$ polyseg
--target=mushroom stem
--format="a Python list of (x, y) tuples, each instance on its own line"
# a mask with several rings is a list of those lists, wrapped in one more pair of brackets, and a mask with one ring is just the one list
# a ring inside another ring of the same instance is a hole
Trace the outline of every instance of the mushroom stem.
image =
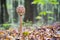
[(20, 15), (20, 24), (19, 31), (21, 38), (20, 40), (23, 40), (22, 33), (22, 23), (23, 19), (22, 21), (22, 15)]
[(22, 35), (22, 16), (20, 16), (20, 35)]

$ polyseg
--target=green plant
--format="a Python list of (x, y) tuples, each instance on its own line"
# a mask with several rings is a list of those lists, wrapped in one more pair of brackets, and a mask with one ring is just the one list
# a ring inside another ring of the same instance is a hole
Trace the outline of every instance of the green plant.
[(39, 4), (44, 5), (48, 3), (56, 5), (57, 4), (58, 4), (60, 3), (56, 1), (58, 0), (35, 0), (31, 3), (34, 4)]
[(11, 24), (6, 23), (4, 25), (3, 23), (3, 28), (8, 29), (9, 29), (10, 25)]
[(29, 34), (29, 32), (23, 32), (24, 37), (25, 36), (28, 36)]
[(4, 27), (0, 27), (0, 30), (4, 30), (5, 28)]
[(36, 19), (39, 20), (43, 17), (40, 16), (37, 16)]
[[(39, 12), (38, 16), (35, 18), (40, 20), (41, 18), (42, 20), (42, 16), (46, 16), (48, 14), (49, 15), (53, 15), (54, 13), (55, 12), (51, 11), (44, 10), (44, 8), (45, 4), (47, 8), (47, 4), (53, 5), (53, 7), (57, 8), (57, 6), (56, 5), (60, 3), (56, 0), (35, 0), (31, 3), (34, 4), (40, 4), (41, 10), (41, 12)], [(53, 17), (49, 17), (48, 15), (48, 20), (54, 20), (54, 18)]]
[(42, 19), (41, 15), (42, 17), (42, 15), (46, 16), (48, 14), (52, 14), (53, 16), (54, 12), (50, 11), (43, 11), (41, 12), (40, 12), (36, 18), (37, 19)]
[(48, 17), (48, 20), (54, 20), (54, 18), (52, 17)]
[(23, 26), (25, 27), (29, 27), (32, 26), (32, 21), (28, 21), (27, 19), (27, 22), (23, 22)]

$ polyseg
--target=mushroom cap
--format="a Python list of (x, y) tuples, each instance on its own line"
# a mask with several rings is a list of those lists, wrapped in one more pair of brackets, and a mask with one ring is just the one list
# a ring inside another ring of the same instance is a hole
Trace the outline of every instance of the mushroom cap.
[(16, 10), (19, 15), (24, 15), (25, 13), (25, 7), (22, 5), (18, 5), (17, 9)]

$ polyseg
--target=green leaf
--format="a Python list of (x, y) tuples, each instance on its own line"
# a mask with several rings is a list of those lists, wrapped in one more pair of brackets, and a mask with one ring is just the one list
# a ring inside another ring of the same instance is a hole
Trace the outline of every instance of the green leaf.
[(41, 16), (37, 16), (36, 19), (38, 19), (38, 20), (42, 18)]
[(32, 4), (37, 4), (37, 1), (33, 1)]
[(53, 5), (58, 4), (59, 4), (59, 2), (51, 2), (51, 4), (55, 4)]
[(38, 2), (38, 4), (39, 4), (43, 5), (47, 3), (43, 2)]
[(9, 24), (5, 23), (4, 25), (3, 23), (3, 27), (6, 29), (8, 29), (9, 28), (11, 24)]
[(52, 17), (48, 17), (48, 20), (54, 20), (54, 18)]
[(54, 12), (50, 11), (46, 11), (47, 14), (54, 14)]
[(31, 3), (34, 4), (38, 4), (45, 5), (46, 3), (55, 4), (53, 5), (58, 4), (60, 3), (56, 1), (58, 0), (35, 0)]
[(34, 4), (39, 4), (43, 5), (47, 3), (46, 2), (45, 0), (35, 0), (31, 3)]
[(44, 5), (45, 4), (46, 4), (45, 0), (39, 0), (38, 4)]
[(44, 12), (40, 12), (39, 15), (44, 15), (45, 16), (47, 14), (46, 11), (42, 11)]
[(58, 0), (49, 0), (48, 2), (55, 5), (55, 4), (59, 4), (60, 3), (56, 1)]
[(49, 0), (49, 2), (56, 2), (58, 0)]

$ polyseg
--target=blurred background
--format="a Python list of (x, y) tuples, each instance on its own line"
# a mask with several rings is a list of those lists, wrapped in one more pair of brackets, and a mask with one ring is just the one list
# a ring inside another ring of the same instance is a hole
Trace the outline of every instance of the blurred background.
[[(16, 11), (16, 9), (18, 5), (22, 5), (25, 6), (26, 12), (24, 16), (23, 17), (23, 25), (26, 26), (32, 26), (30, 25), (34, 24), (34, 26), (41, 26), (39, 25), (46, 24), (51, 24), (57, 21), (59, 22), (60, 20), (60, 0), (0, 0), (0, 27), (6, 28), (7, 30), (10, 26), (13, 27), (18, 27), (19, 25), (20, 18)], [(35, 24), (36, 24), (37, 25), (35, 25)]]

